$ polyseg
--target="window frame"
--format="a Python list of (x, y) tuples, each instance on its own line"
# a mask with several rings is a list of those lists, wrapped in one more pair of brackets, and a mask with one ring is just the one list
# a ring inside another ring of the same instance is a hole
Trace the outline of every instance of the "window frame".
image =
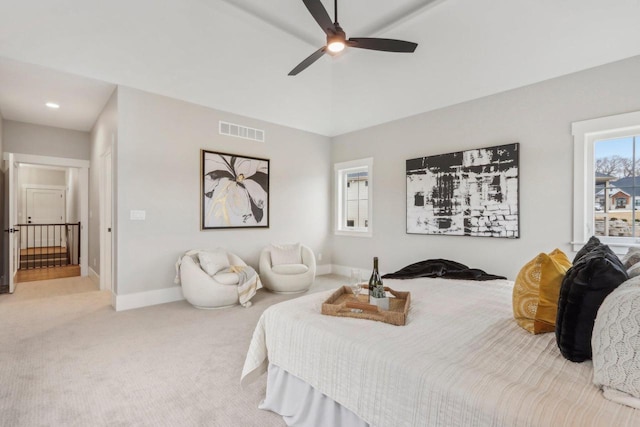
[[(572, 123), (572, 133), (574, 141), (574, 204), (573, 239), (572, 244), (574, 252), (580, 250), (595, 232), (594, 226), (595, 206), (595, 143), (599, 141), (640, 135), (640, 111), (575, 122)], [(640, 247), (640, 237), (623, 237), (597, 236), (601, 241), (610, 246), (615, 253), (624, 254), (629, 247)]]
[[(342, 236), (365, 237), (372, 237), (373, 233), (373, 158), (368, 158), (337, 163), (334, 164), (334, 187), (335, 201), (334, 234)], [(347, 173), (367, 170), (367, 180), (368, 204), (367, 223), (367, 227), (346, 227), (346, 185)]]

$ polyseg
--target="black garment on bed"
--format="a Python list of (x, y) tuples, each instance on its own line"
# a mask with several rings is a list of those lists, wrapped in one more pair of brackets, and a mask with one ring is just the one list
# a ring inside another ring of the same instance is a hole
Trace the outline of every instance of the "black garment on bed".
[(409, 265), (394, 273), (385, 274), (382, 278), (393, 279), (409, 279), (421, 277), (438, 277), (450, 279), (457, 279), (483, 281), (501, 279), (506, 279), (506, 277), (491, 274), (479, 269), (470, 268), (463, 264), (454, 261), (443, 259), (429, 259)]

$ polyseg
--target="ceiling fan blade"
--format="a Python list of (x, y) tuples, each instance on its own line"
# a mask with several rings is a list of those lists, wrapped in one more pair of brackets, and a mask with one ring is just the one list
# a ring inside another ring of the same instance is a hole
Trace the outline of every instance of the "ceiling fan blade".
[(327, 35), (331, 35), (335, 33), (335, 26), (330, 17), (328, 13), (322, 4), (320, 0), (303, 0), (305, 5), (313, 17)]
[(326, 45), (316, 51), (304, 60), (288, 73), (289, 76), (294, 76), (301, 72), (315, 62), (326, 53)]
[(351, 38), (347, 42), (348, 46), (357, 48), (393, 52), (397, 52), (410, 53), (414, 52), (418, 45), (415, 43), (401, 40), (378, 38)]

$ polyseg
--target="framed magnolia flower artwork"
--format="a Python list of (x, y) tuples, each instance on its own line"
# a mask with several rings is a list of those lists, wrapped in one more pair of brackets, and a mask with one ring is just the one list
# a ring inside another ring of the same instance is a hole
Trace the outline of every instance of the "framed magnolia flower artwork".
[(224, 153), (201, 150), (202, 186), (201, 229), (269, 227), (269, 160)]

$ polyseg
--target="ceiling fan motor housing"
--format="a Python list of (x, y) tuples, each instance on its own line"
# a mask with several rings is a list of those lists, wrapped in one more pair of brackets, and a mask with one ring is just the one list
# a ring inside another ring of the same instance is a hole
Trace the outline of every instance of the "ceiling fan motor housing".
[[(333, 34), (327, 34), (327, 43), (329, 54), (334, 54), (340, 52), (345, 47), (346, 43), (346, 34), (344, 30), (340, 26), (337, 22), (334, 25), (334, 29)], [(330, 47), (335, 43), (343, 45), (339, 50), (335, 50)]]

